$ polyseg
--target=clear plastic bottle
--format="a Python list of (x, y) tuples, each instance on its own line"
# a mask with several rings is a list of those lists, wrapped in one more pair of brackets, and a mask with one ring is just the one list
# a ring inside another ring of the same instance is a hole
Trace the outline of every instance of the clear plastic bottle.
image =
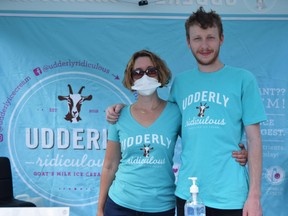
[(192, 184), (190, 188), (191, 197), (186, 201), (184, 208), (185, 212), (185, 216), (206, 216), (206, 212), (204, 203), (202, 201), (199, 197), (198, 194), (199, 190), (197, 184), (196, 186), (196, 182), (197, 178), (195, 177), (188, 178), (192, 180)]

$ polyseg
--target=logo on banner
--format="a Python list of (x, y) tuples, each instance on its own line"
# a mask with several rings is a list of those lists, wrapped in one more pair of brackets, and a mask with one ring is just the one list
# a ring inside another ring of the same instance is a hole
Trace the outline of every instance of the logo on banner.
[(70, 71), (72, 72), (62, 72), (38, 79), (35, 84), (30, 85), (29, 89), (25, 92), (17, 102), (12, 112), (8, 127), (8, 146), (11, 158), (22, 181), (38, 195), (50, 201), (70, 206), (78, 206), (95, 205), (99, 192), (99, 185), (104, 158), (107, 140), (107, 132), (108, 124), (105, 119), (105, 110), (110, 104), (119, 103), (131, 104), (130, 100), (123, 91), (111, 82), (102, 76), (96, 75), (93, 73)]
[(271, 167), (266, 170), (265, 177), (268, 182), (273, 185), (278, 185), (282, 183), (285, 179), (285, 172), (281, 167), (277, 166), (273, 166)]
[(268, 11), (274, 8), (275, 4), (278, 1), (276, 0), (253, 0), (255, 1), (248, 0), (244, 0), (244, 2), (247, 8), (252, 11), (258, 13), (263, 13)]
[(70, 84), (68, 84), (69, 90), (69, 94), (66, 96), (58, 96), (58, 98), (60, 101), (65, 100), (67, 101), (68, 107), (68, 112), (65, 117), (65, 120), (75, 123), (79, 122), (81, 119), (80, 114), (82, 103), (87, 100), (88, 101), (92, 100), (92, 95), (86, 96), (82, 96), (82, 90), (86, 87), (82, 86), (81, 89), (77, 92), (79, 93), (74, 94), (72, 88)]

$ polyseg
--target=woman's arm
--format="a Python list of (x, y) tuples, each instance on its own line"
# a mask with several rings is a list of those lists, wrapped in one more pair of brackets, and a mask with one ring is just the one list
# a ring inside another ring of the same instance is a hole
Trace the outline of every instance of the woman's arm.
[(115, 177), (115, 174), (118, 169), (119, 164), (121, 158), (120, 143), (108, 140), (106, 152), (104, 162), (102, 169), (102, 171), (100, 183), (100, 189), (98, 201), (98, 205), (97, 216), (103, 216), (104, 214), (104, 209), (109, 189)]
[(239, 151), (233, 151), (232, 153), (232, 157), (235, 158), (235, 159), (240, 165), (245, 166), (247, 164), (248, 158), (248, 151), (246, 149), (244, 144), (241, 143), (237, 145), (241, 148), (240, 149)]

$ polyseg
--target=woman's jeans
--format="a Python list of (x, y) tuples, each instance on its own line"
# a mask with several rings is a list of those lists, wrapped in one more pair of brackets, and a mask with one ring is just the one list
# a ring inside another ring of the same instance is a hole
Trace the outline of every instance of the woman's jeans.
[(108, 197), (106, 201), (104, 212), (104, 216), (175, 216), (175, 209), (168, 210), (168, 211), (152, 213), (148, 212), (140, 212), (127, 208), (121, 206), (117, 204), (108, 196)]

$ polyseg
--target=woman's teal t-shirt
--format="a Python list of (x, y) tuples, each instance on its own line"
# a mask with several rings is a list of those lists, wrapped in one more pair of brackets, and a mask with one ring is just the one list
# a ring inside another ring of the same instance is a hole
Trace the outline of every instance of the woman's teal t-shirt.
[(166, 106), (160, 115), (153, 124), (146, 128), (137, 122), (132, 116), (130, 112), (130, 106), (127, 106), (122, 109), (120, 117), (117, 123), (109, 127), (108, 136), (108, 140), (118, 142), (121, 146), (121, 160), (114, 180), (110, 188), (109, 193), (110, 198), (116, 203), (124, 207), (143, 212), (158, 212), (170, 210), (175, 207), (175, 179), (172, 167), (173, 163), (174, 147), (180, 131), (181, 121), (181, 116), (177, 105), (169, 102), (168, 101)]

